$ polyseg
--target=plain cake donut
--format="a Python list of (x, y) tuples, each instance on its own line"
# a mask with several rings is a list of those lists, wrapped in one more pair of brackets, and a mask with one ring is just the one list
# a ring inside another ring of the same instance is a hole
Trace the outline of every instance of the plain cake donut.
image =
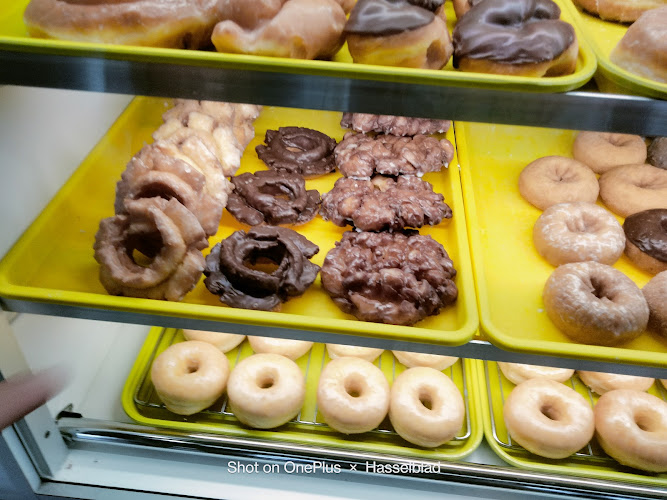
[(465, 414), (464, 402), (459, 390), (449, 377), (436, 369), (425, 367), (415, 367), (405, 371), (396, 378), (392, 386), (389, 410), (389, 418), (396, 432), (407, 441), (419, 446), (432, 448), (439, 446), (455, 437), (461, 429)]
[(650, 312), (648, 326), (649, 330), (658, 333), (667, 339), (667, 271), (664, 271), (654, 277), (646, 284), (642, 290), (644, 296), (648, 304)]
[(591, 390), (600, 395), (613, 390), (620, 389), (629, 389), (639, 391), (648, 391), (655, 379), (651, 378), (619, 374), (578, 370), (577, 373), (579, 377)]
[(182, 415), (191, 415), (209, 407), (222, 395), (225, 389), (229, 375), (229, 363), (227, 358), (219, 349), (208, 343), (194, 340), (173, 344), (156, 357), (151, 368), (151, 379), (157, 394), (168, 410), (174, 413)]
[(560, 368), (516, 363), (501, 362), (497, 362), (498, 366), (505, 377), (511, 382), (517, 385), (527, 380), (535, 378), (541, 378), (553, 380), (561, 383), (570, 379), (574, 373), (573, 369)]
[(647, 156), (647, 148), (645, 142), (640, 136), (627, 134), (601, 132), (583, 131), (578, 133), (574, 140), (573, 147), (573, 155), (575, 159), (587, 165), (596, 173), (601, 174), (617, 166), (644, 163)]
[(599, 179), (601, 197), (606, 206), (615, 213), (623, 217), (627, 217), (638, 212), (653, 209), (667, 209), (667, 171), (647, 164), (636, 164), (617, 167), (603, 174)]
[(597, 439), (603, 450), (621, 464), (650, 472), (667, 472), (667, 403), (656, 397), (645, 392), (622, 389), (608, 392), (601, 396), (594, 408), (596, 433)]
[(345, 434), (357, 434), (372, 430), (379, 426), (387, 414), (389, 408), (390, 394), (389, 384), (381, 370), (371, 363), (360, 358), (344, 357), (333, 360), (326, 365), (320, 376), (317, 393), (317, 402), (318, 408), (327, 424), (334, 429)]
[(593, 410), (583, 397), (573, 389), (553, 380), (534, 378), (526, 381), (516, 386), (509, 395), (504, 404), (503, 413), (506, 426), (511, 437), (527, 450), (542, 457), (558, 459), (567, 457), (578, 451), (588, 444), (594, 433), (594, 423)]
[(585, 164), (570, 158), (559, 156), (548, 156), (537, 159), (526, 166), (519, 175), (519, 191), (524, 199), (539, 209), (544, 210), (553, 205), (560, 203), (581, 201), (593, 203), (597, 200), (599, 189), (597, 178), (592, 170)]
[(232, 350), (242, 343), (245, 338), (245, 335), (234, 334), (211, 331), (204, 331), (188, 329), (183, 329), (183, 333), (186, 340), (198, 340), (212, 344), (224, 353)]
[(614, 264), (621, 256), (625, 248), (626, 240), (623, 229), (614, 216), (603, 208), (595, 204), (586, 202), (559, 203), (546, 209), (537, 220), (533, 229), (533, 241), (538, 253), (554, 266), (572, 262), (594, 261), (610, 265)]
[(278, 427), (296, 417), (304, 403), (305, 397), (305, 377), (295, 362), (281, 355), (268, 353), (261, 353), (252, 355), (238, 363), (235, 367), (230, 376), (227, 390), (230, 407), (235, 416), (244, 424), (254, 428), (267, 429)]
[(282, 355), (292, 360), (296, 360), (307, 353), (311, 348), (314, 342), (289, 339), (281, 339), (269, 337), (248, 336), (248, 340), (252, 349), (256, 353), (270, 353)]
[(384, 349), (345, 345), (327, 343), (326, 347), (329, 357), (333, 360), (342, 357), (356, 357), (371, 362), (375, 361), (384, 351)]
[(650, 274), (654, 275), (667, 270), (667, 209), (652, 209), (633, 214), (625, 219), (623, 226), (626, 237), (626, 243), (625, 252), (628, 257), (637, 267)]
[(609, 266), (595, 262), (582, 262), (562, 265), (551, 274), (546, 283), (543, 292), (544, 306), (548, 316), (558, 329), (573, 340), (586, 344), (609, 346), (617, 345), (631, 340), (642, 334), (647, 326), (649, 314), (648, 306), (641, 291), (632, 280), (619, 271)]
[(414, 352), (400, 351), (392, 351), (397, 360), (403, 365), (408, 368), (419, 367), (429, 367), (441, 371), (455, 364), (459, 358), (448, 356)]

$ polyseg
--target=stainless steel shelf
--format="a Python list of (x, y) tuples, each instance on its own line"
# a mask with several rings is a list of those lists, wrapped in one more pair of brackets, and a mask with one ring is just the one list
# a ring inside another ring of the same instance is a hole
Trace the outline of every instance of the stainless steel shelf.
[(304, 330), (233, 323), (140, 313), (83, 307), (61, 304), (34, 302), (9, 299), (0, 299), (0, 303), (4, 309), (16, 312), (144, 325), (177, 328), (185, 328), (260, 336), (305, 340), (323, 343), (334, 343), (372, 347), (390, 350), (399, 350), (420, 352), (494, 361), (502, 361), (597, 371), (618, 373), (667, 379), (667, 367), (647, 360), (645, 365), (623, 364), (619, 362), (598, 361), (594, 359), (539, 355), (506, 351), (484, 340), (474, 340), (459, 346), (447, 346), (367, 337), (313, 330)]
[(278, 70), (259, 70), (250, 66), (213, 64), (200, 61), (195, 65), (112, 58), (97, 54), (87, 56), (37, 53), (6, 50), (0, 52), (0, 83), (26, 86), (47, 87), (126, 94), (220, 100), (312, 109), (379, 113), (569, 129), (625, 132), (651, 136), (667, 135), (667, 101), (648, 98), (583, 91), (552, 94), (441, 86), (334, 76), (330, 74), (308, 75)]

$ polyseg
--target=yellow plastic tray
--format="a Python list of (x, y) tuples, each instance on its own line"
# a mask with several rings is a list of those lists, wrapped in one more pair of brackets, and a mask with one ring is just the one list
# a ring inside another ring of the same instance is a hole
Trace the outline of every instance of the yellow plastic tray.
[[(518, 177), (522, 169), (533, 160), (548, 155), (570, 156), (575, 131), (457, 122), (455, 126), (466, 212), (478, 298), (481, 329), (491, 342), (507, 350), (530, 353), (609, 361), (619, 361), (652, 366), (667, 366), (667, 341), (656, 334), (646, 333), (621, 347), (605, 347), (585, 345), (572, 341), (555, 327), (544, 311), (542, 296), (544, 284), (555, 268), (539, 256), (533, 245), (532, 232), (534, 224), (542, 212), (524, 200), (518, 190)], [(637, 269), (625, 255), (613, 266), (635, 281), (642, 288), (652, 276)]]
[(648, 79), (630, 72), (612, 62), (609, 57), (611, 52), (625, 34), (628, 28), (628, 24), (618, 23), (602, 20), (598, 17), (588, 13), (570, 0), (566, 0), (568, 4), (567, 9), (573, 11), (575, 20), (586, 40), (593, 49), (598, 60), (598, 65), (595, 80), (601, 91), (609, 93), (632, 94), (667, 99), (667, 84)]
[[(562, 92), (581, 87), (593, 76), (596, 66), (595, 55), (577, 30), (580, 46), (579, 56), (575, 72), (571, 75), (550, 78), (514, 77), (461, 72), (453, 70), (451, 60), (443, 71), (352, 64), (350, 55), (345, 46), (333, 61), (312, 61), (217, 53), (209, 51), (194, 51), (86, 43), (32, 38), (27, 33), (23, 20), (23, 13), (29, 0), (5, 1), (0, 7), (0, 49), (46, 54), (102, 57), (115, 59), (180, 64), (215, 64), (228, 69), (242, 69), (368, 79), (418, 84), (431, 84), (545, 92)], [(451, 33), (455, 20), (452, 4), (447, 5), (448, 28)], [(562, 18), (574, 25), (572, 13), (563, 9)], [(559, 4), (568, 0), (554, 0)]]
[[(101, 219), (113, 215), (116, 183), (131, 157), (147, 142), (151, 142), (151, 133), (162, 123), (161, 116), (170, 101), (153, 98), (136, 98), (0, 264), (0, 297), (151, 314), (213, 320), (255, 325), (285, 327), (445, 345), (458, 345), (469, 341), (477, 330), (478, 320), (457, 160), (455, 156), (450, 167), (423, 177), (433, 183), (435, 191), (442, 193), (453, 211), (453, 218), (436, 226), (420, 229), (421, 234), (429, 234), (447, 249), (458, 271), (456, 280), (460, 296), (455, 304), (442, 310), (439, 315), (426, 318), (413, 327), (389, 325), (359, 321), (341, 311), (322, 288), (319, 277), (303, 296), (292, 299), (282, 306), (281, 313), (228, 308), (204, 287), (203, 278), (181, 303), (113, 296), (107, 294), (98, 279), (98, 266), (93, 257), (94, 237)], [(345, 132), (340, 126), (341, 113), (265, 107), (255, 124), (256, 136), (244, 153), (239, 173), (267, 168), (255, 154), (255, 146), (263, 142), (266, 130), (291, 125), (308, 127), (319, 130), (341, 140)], [(295, 228), (320, 247), (320, 251), (312, 260), (320, 266), (327, 253), (341, 237), (345, 230), (317, 216), (313, 221)], [(236, 230), (247, 229), (225, 211), (217, 234), (209, 240), (210, 248)], [(329, 191), (339, 176), (338, 172), (307, 181), (307, 189), (316, 189), (321, 193)], [(454, 142), (453, 128), (447, 136)]]
[[(350, 451), (370, 452), (432, 460), (459, 460), (471, 453), (480, 444), (483, 432), (477, 394), (478, 382), (476, 378), (480, 372), (476, 366), (479, 361), (473, 360), (460, 361), (443, 372), (451, 377), (465, 398), (467, 412), (462, 429), (454, 439), (435, 449), (422, 448), (408, 443), (395, 433), (387, 418), (377, 430), (349, 437), (339, 433), (326, 425), (316, 406), (316, 395), (319, 375), (329, 359), (324, 344), (315, 344), (310, 352), (298, 359), (297, 363), (306, 376), (306, 399), (301, 411), (295, 420), (273, 430), (255, 430), (242, 425), (226, 408), (226, 401), (224, 397), (209, 409), (188, 417), (176, 415), (166, 410), (155, 393), (150, 377), (150, 368), (154, 358), (168, 346), (184, 340), (181, 330), (152, 328), (137, 358), (124, 387), (122, 398), (123, 407), (130, 418), (142, 424), (193, 432), (202, 432), (257, 439), (275, 442), (284, 442), (340, 448)], [(406, 368), (395, 360), (390, 351), (385, 351), (376, 362), (390, 382)], [(248, 342), (244, 341), (240, 346), (227, 354), (232, 369), (235, 364), (253, 353)]]
[[(588, 446), (572, 456), (565, 459), (548, 459), (532, 454), (510, 439), (503, 418), (503, 407), (505, 399), (515, 386), (505, 378), (495, 362), (484, 362), (477, 365), (481, 372), (477, 378), (481, 385), (478, 389), (480, 395), (485, 437), (492, 449), (504, 460), (510, 464), (522, 468), (546, 473), (567, 474), (599, 479), (621, 481), (667, 487), (667, 473), (657, 474), (649, 473), (623, 466), (604, 453), (594, 437)], [(578, 392), (594, 406), (599, 396), (591, 392), (575, 374), (566, 384)], [(656, 382), (648, 392), (667, 401), (667, 392)]]

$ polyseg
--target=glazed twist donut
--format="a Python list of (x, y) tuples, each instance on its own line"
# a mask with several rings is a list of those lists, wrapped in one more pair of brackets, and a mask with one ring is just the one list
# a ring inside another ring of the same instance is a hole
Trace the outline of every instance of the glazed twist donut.
[(484, 0), (473, 7), (458, 20), (453, 32), (454, 54), (454, 67), (464, 71), (529, 76), (555, 76), (571, 74), (575, 70), (578, 51), (578, 43), (573, 27), (560, 19), (560, 7), (550, 0)]
[[(200, 250), (208, 246), (204, 231), (194, 215), (174, 198), (167, 200), (160, 198), (144, 198), (125, 202), (126, 215), (118, 215), (102, 220), (95, 238), (95, 258), (100, 265), (100, 281), (110, 294), (177, 301), (195, 286), (204, 268), (204, 258)], [(150, 261), (145, 265), (138, 264), (133, 253), (137, 249)]]
[(641, 165), (626, 165), (615, 168), (604, 173), (599, 179), (601, 197), (606, 206), (615, 213), (623, 217), (627, 217), (638, 212), (653, 209), (667, 209), (667, 170), (660, 169), (646, 164)]

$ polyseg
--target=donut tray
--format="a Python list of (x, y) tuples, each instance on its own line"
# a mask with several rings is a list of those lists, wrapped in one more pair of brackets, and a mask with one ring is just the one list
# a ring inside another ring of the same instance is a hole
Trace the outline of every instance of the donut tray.
[[(579, 55), (575, 72), (570, 75), (548, 78), (526, 77), (516, 77), (457, 71), (453, 69), (451, 59), (443, 70), (427, 70), (358, 64), (354, 64), (345, 45), (332, 61), (316, 61), (222, 53), (204, 50), (200, 51), (91, 43), (33, 38), (28, 35), (23, 19), (23, 13), (30, 0), (17, 0), (0, 4), (0, 50), (26, 52), (38, 55), (76, 56), (178, 65), (203, 65), (222, 69), (279, 72), (384, 81), (398, 81), (411, 84), (446, 85), (511, 90), (527, 90), (541, 92), (562, 92), (579, 88), (591, 79), (596, 67), (595, 56), (578, 30), (577, 35), (580, 42)], [(448, 30), (451, 34), (456, 19), (451, 2), (447, 3)], [(562, 19), (573, 24), (573, 13), (563, 8)], [(569, 0), (554, 0), (560, 4)]]
[[(466, 413), (463, 427), (455, 438), (436, 449), (421, 448), (406, 442), (394, 432), (387, 417), (378, 429), (363, 434), (346, 436), (337, 432), (326, 425), (317, 409), (316, 395), (319, 375), (329, 359), (324, 344), (314, 344), (311, 350), (296, 361), (306, 377), (306, 399), (302, 409), (295, 419), (276, 429), (270, 430), (255, 430), (242, 425), (227, 408), (227, 402), (224, 396), (210, 408), (192, 416), (174, 415), (163, 406), (156, 394), (150, 378), (150, 368), (155, 357), (170, 345), (184, 340), (182, 330), (155, 328), (150, 331), (127, 380), (122, 395), (122, 405), (129, 417), (142, 424), (197, 433), (212, 433), (264, 441), (287, 442), (364, 452), (370, 452), (432, 460), (457, 460), (469, 455), (480, 443), (483, 435), (476, 390), (478, 386), (477, 375), (480, 371), (474, 367), (479, 362), (474, 360), (460, 360), (444, 371), (455, 383), (464, 397)], [(390, 351), (385, 351), (375, 363), (383, 372), (390, 382), (406, 368), (397, 362)], [(247, 340), (238, 347), (227, 353), (231, 369), (239, 361), (254, 353)]]
[[(457, 122), (455, 126), (471, 252), (476, 283), (481, 330), (492, 343), (509, 351), (659, 367), (667, 367), (667, 341), (656, 334), (646, 332), (636, 339), (619, 347), (604, 347), (576, 343), (559, 331), (546, 315), (542, 298), (544, 284), (555, 268), (540, 256), (534, 248), (532, 234), (534, 224), (542, 212), (523, 199), (518, 191), (518, 177), (523, 168), (535, 159), (550, 155), (570, 156), (576, 131)], [(614, 267), (630, 277), (641, 289), (652, 277), (635, 267), (624, 254)]]
[(632, 94), (667, 99), (667, 83), (658, 82), (632, 73), (621, 67), (610, 60), (610, 54), (626, 33), (629, 24), (605, 21), (594, 15), (588, 13), (571, 0), (566, 0), (568, 3), (567, 8), (572, 11), (575, 21), (587, 42), (592, 48), (598, 60), (597, 70), (594, 78), (600, 90), (609, 93)]
[[(39, 303), (49, 313), (63, 314), (76, 308), (92, 316), (124, 321), (158, 323), (172, 317), (164, 326), (180, 326), (200, 320), (199, 328), (248, 333), (259, 328), (292, 329), (302, 335), (306, 331), (374, 338), (376, 342), (388, 340), (446, 345), (461, 345), (472, 339), (479, 326), (457, 161), (455, 156), (450, 167), (424, 176), (445, 199), (453, 211), (453, 218), (438, 225), (420, 229), (420, 233), (430, 235), (444, 246), (456, 265), (459, 297), (456, 303), (412, 326), (400, 326), (358, 321), (338, 308), (321, 286), (319, 276), (303, 296), (294, 298), (282, 305), (280, 312), (228, 308), (204, 287), (203, 278), (181, 303), (107, 295), (98, 278), (98, 265), (94, 259), (93, 245), (100, 220), (113, 215), (115, 186), (131, 157), (145, 144), (152, 141), (151, 134), (162, 122), (161, 116), (171, 103), (167, 99), (139, 97), (132, 102), (46, 208), (0, 264), (0, 296), (21, 306), (21, 302)], [(266, 130), (291, 125), (313, 128), (341, 140), (346, 130), (340, 127), (341, 113), (269, 107), (265, 107), (255, 123), (256, 136), (244, 152), (239, 173), (266, 168), (255, 152), (255, 146), (263, 142)], [(321, 266), (327, 253), (346, 230), (318, 217), (294, 229), (319, 246), (320, 252), (311, 260)], [(248, 229), (225, 211), (216, 235), (209, 239), (209, 249), (238, 229)], [(329, 191), (340, 174), (336, 172), (306, 182), (307, 189), (316, 189), (321, 193)], [(446, 137), (455, 143), (452, 127)]]
[[(496, 362), (483, 361), (477, 367), (484, 372), (477, 377), (480, 382), (486, 381), (486, 387), (480, 388), (485, 438), (492, 448), (501, 458), (510, 464), (522, 468), (541, 472), (570, 474), (592, 478), (630, 482), (667, 487), (667, 473), (657, 474), (647, 473), (623, 466), (607, 455), (594, 438), (584, 449), (565, 459), (548, 459), (530, 453), (512, 440), (505, 426), (503, 415), (504, 401), (515, 385), (504, 377)], [(564, 383), (580, 393), (593, 407), (600, 396), (592, 392), (576, 375)], [(648, 392), (667, 401), (667, 390), (656, 380)]]

